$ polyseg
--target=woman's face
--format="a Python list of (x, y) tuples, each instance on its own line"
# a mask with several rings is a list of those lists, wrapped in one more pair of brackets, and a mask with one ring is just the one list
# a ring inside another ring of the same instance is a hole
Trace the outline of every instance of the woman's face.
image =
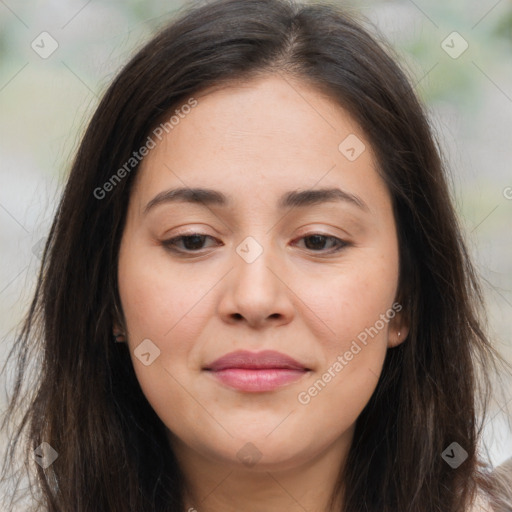
[[(195, 96), (196, 106), (181, 110), (173, 125), (150, 135), (156, 144), (143, 159), (130, 200), (120, 251), (118, 278), (130, 352), (138, 381), (147, 399), (169, 431), (169, 440), (178, 454), (192, 453), (212, 460), (264, 470), (292, 467), (308, 461), (329, 449), (341, 456), (349, 448), (356, 420), (374, 392), (388, 347), (406, 338), (408, 328), (400, 323), (400, 305), (396, 304), (399, 262), (396, 231), (389, 192), (376, 169), (376, 162), (366, 136), (343, 109), (307, 85), (274, 76)], [(298, 361), (299, 369), (288, 368), (278, 357), (266, 361), (266, 369), (242, 358), (222, 370), (211, 363), (234, 350), (255, 353), (272, 350)], [(201, 195), (201, 203), (176, 194), (172, 201), (169, 190), (203, 188), (215, 195)]]

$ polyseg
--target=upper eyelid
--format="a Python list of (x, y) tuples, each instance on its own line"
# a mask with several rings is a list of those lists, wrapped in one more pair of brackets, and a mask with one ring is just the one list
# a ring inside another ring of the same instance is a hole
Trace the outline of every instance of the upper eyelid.
[[(178, 234), (164, 240), (165, 241), (171, 241), (177, 239), (185, 238), (195, 236), (202, 236), (213, 239), (218, 240), (215, 236), (204, 233), (197, 231), (193, 231), (191, 232), (187, 232)], [(320, 231), (313, 231), (301, 235), (295, 238), (294, 241), (304, 238), (316, 235), (323, 236), (327, 238), (335, 238), (345, 242), (345, 240), (339, 236), (324, 232)]]
[[(333, 235), (319, 231), (311, 231), (313, 232), (306, 233), (294, 238), (293, 242), (309, 237), (314, 236), (321, 236), (327, 239), (331, 239), (335, 241), (338, 248), (339, 249), (351, 243), (338, 236)], [(164, 244), (170, 245), (170, 241), (171, 242), (185, 238), (195, 236), (200, 236), (212, 239), (218, 241), (218, 239), (214, 236), (199, 232), (190, 232), (176, 235), (163, 241)], [(185, 253), (191, 253), (198, 252), (202, 249), (196, 251), (184, 249), (175, 249), (178, 251)], [(312, 251), (315, 252), (325, 252), (323, 251)]]

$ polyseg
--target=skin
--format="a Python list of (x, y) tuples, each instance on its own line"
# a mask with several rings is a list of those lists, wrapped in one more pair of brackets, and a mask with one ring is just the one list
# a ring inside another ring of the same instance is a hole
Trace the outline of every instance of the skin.
[[(300, 403), (297, 396), (312, 386), (351, 346), (356, 337), (392, 308), (397, 292), (399, 260), (396, 230), (388, 189), (376, 169), (376, 162), (365, 134), (339, 105), (310, 86), (287, 77), (270, 75), (225, 88), (208, 90), (195, 96), (199, 104), (145, 156), (131, 194), (120, 250), (118, 276), (125, 329), (136, 376), (147, 399), (168, 429), (169, 440), (187, 480), (187, 509), (191, 511), (326, 511), (329, 496), (352, 441), (355, 422), (375, 390), (387, 350), (407, 338), (407, 327), (398, 313), (345, 365), (307, 404)], [(269, 348), (289, 355), (311, 369), (300, 380), (266, 393), (247, 393), (227, 387), (201, 369), (224, 354), (240, 349), (257, 352)], [(327, 202), (301, 208), (276, 209), (279, 196), (287, 191), (337, 187), (358, 196), (368, 206), (366, 210), (347, 201)], [(174, 187), (200, 187), (216, 189), (233, 198), (229, 207), (181, 202), (161, 204), (144, 213), (145, 206), (160, 192)], [(357, 159), (349, 161), (337, 146), (352, 133), (367, 146)], [(158, 357), (146, 367), (133, 352), (147, 338), (161, 351)], [(250, 235), (264, 251), (250, 264), (235, 249)], [(194, 245), (178, 239), (175, 247), (190, 255), (179, 256), (161, 242), (191, 232), (209, 235)], [(339, 253), (333, 240), (304, 238), (317, 234), (335, 237), (348, 243)], [(250, 441), (249, 455), (258, 461), (250, 466), (236, 455)]]

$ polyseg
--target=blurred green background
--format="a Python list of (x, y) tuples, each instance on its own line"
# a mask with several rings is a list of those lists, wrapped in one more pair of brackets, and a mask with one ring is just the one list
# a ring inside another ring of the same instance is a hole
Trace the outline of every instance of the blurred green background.
[[(39, 250), (48, 228), (73, 155), (87, 122), (104, 90), (120, 68), (138, 48), (187, 3), (157, 0), (134, 0), (116, 1), (82, 0), (56, 1), (0, 0), (0, 334), (2, 363), (13, 338), (13, 329), (24, 315), (33, 290), (39, 263)], [(391, 45), (409, 74), (419, 95), (428, 105), (432, 123), (449, 166), (456, 205), (484, 285), (489, 315), (489, 330), (499, 350), (512, 362), (512, 171), (512, 2), (508, 0), (454, 0), (450, 1), (398, 0), (386, 1), (341, 2), (349, 9), (360, 13)], [(493, 419), (503, 441), (492, 441), (489, 456), (496, 463), (512, 455), (512, 439)], [(506, 404), (497, 402), (495, 406), (497, 414)], [(58, 45), (52, 55), (44, 55), (53, 45)], [(455, 54), (467, 44), (467, 48), (460, 56)]]

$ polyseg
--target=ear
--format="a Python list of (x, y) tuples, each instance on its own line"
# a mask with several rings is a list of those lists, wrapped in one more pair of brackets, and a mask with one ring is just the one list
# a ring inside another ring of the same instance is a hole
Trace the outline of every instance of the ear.
[(124, 334), (125, 332), (125, 330), (123, 326), (116, 320), (117, 321), (113, 321), (113, 326), (112, 330), (114, 334)]
[(114, 304), (113, 310), (112, 313), (112, 331), (114, 335), (117, 334), (121, 334), (125, 335), (126, 333), (126, 328), (122, 319), (122, 315), (119, 312), (117, 305)]
[(126, 342), (127, 342), (127, 338), (126, 331), (121, 325), (118, 321), (113, 321), (112, 334), (112, 335), (117, 343)]
[(393, 348), (399, 345), (407, 339), (409, 332), (409, 321), (406, 315), (403, 310), (398, 311), (400, 312), (396, 312), (395, 317), (390, 320), (388, 332), (388, 348)]

